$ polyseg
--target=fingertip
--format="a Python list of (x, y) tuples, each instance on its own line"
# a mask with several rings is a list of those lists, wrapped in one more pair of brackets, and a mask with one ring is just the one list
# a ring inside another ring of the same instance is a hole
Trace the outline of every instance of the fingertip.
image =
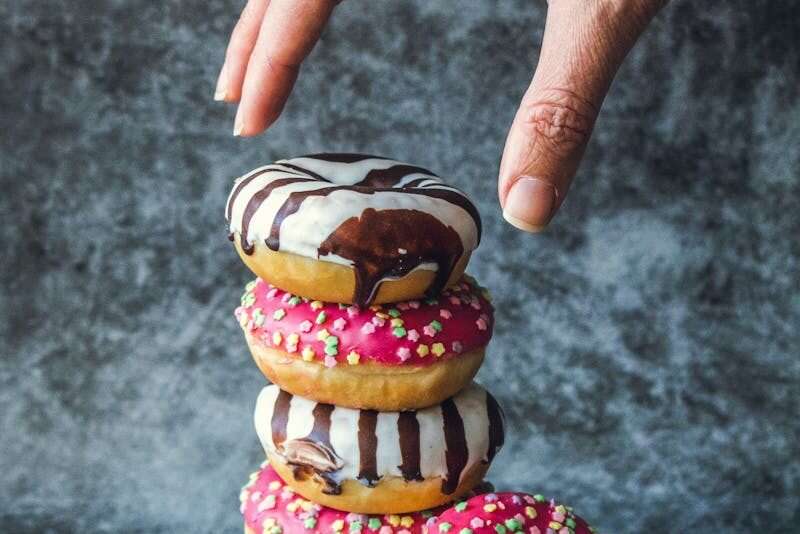
[(559, 195), (556, 186), (547, 180), (531, 176), (521, 176), (511, 184), (503, 204), (503, 216), (505, 220), (517, 228), (530, 233), (540, 232), (547, 226), (557, 210)]

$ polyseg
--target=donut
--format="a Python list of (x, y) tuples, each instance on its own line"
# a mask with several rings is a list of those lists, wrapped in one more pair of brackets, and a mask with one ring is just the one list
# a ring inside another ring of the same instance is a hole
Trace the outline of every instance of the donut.
[[(311, 502), (296, 494), (266, 461), (258, 471), (251, 474), (249, 480), (240, 493), (240, 511), (243, 515), (246, 534), (309, 534), (314, 532), (336, 534), (348, 534), (352, 532), (371, 532), (375, 534), (423, 534), (426, 524), (440, 512), (443, 508), (400, 515), (389, 514), (377, 515), (366, 515), (341, 511)], [(491, 485), (483, 482), (481, 488), (491, 492)]]
[(493, 323), (493, 310), (485, 292), (471, 278), (465, 278), (435, 298), (366, 308), (311, 301), (283, 291), (259, 279), (248, 284), (235, 314), (244, 332), (254, 360), (267, 378), (288, 392), (317, 401), (346, 407), (391, 411), (421, 408), (438, 404), (469, 384), (483, 361), (485, 348), (491, 338)]
[(257, 434), (273, 468), (297, 493), (314, 502), (345, 511), (361, 513), (400, 513), (431, 508), (456, 499), (470, 491), (482, 480), (493, 458), (504, 442), (504, 423), (502, 411), (493, 397), (474, 382), (457, 395), (436, 406), (417, 411), (383, 412), (345, 408), (297, 397), (273, 385), (265, 387), (258, 397), (254, 418)]
[(427, 534), (588, 534), (596, 532), (584, 520), (575, 515), (571, 507), (557, 504), (552, 500), (548, 501), (543, 496), (524, 493), (491, 493), (474, 496), (458, 503), (430, 519), (426, 524)]
[(355, 154), (316, 154), (280, 161), (256, 169), (236, 180), (225, 205), (230, 237), (246, 265), (259, 277), (289, 292), (322, 301), (365, 305), (416, 299), (435, 294), (459, 279), (480, 239), (481, 223), (477, 209), (463, 193), (448, 185), (427, 169), (380, 157)]

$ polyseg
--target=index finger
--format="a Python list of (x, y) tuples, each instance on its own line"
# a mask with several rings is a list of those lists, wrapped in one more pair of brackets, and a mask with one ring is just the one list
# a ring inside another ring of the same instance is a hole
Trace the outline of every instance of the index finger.
[(272, 0), (267, 8), (254, 49), (249, 59), (233, 134), (248, 136), (259, 134), (272, 124), (280, 114), (295, 82), (300, 65), (316, 44), (337, 2), (326, 0)]

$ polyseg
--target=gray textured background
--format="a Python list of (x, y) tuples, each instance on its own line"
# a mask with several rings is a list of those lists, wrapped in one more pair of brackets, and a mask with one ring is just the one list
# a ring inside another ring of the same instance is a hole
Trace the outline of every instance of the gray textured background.
[(519, 1), (442, 3), (352, 0), (344, 4), (305, 68), (283, 119), (265, 136), (246, 141), (231, 137), (233, 110), (210, 101), (217, 72), (239, 0), (0, 2), (0, 198), (2, 257), (0, 308), (0, 532), (239, 532), (237, 492), (262, 457), (250, 416), (261, 380), (231, 313), (249, 275), (225, 238), (222, 207), (233, 177), (273, 158), (324, 150), (366, 151), (414, 161), (447, 175), (479, 201), (486, 234), (470, 270), (494, 292), (499, 310), (495, 339), (480, 378), (506, 406), (511, 439), (491, 472), (496, 485), (538, 491), (564, 499), (605, 532), (797, 532), (800, 521), (800, 240), (800, 50), (800, 4), (792, 1), (675, 1), (661, 14), (631, 55), (612, 88), (582, 169), (565, 208), (547, 233), (533, 238), (503, 224), (495, 199), (495, 174), (504, 136), (536, 60), (545, 4)]

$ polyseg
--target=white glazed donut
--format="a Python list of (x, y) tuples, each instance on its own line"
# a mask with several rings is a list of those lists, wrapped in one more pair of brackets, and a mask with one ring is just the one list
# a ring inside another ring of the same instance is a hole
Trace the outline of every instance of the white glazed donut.
[[(230, 235), (244, 261), (257, 275), (280, 288), (302, 296), (330, 302), (354, 303), (363, 306), (373, 302), (408, 300), (439, 292), (462, 274), (471, 252), (478, 246), (481, 228), (479, 213), (467, 197), (426, 169), (385, 158), (353, 154), (318, 154), (280, 161), (257, 169), (236, 180), (227, 202), (226, 211)], [(381, 297), (379, 289), (388, 282), (401, 282), (409, 277), (413, 283), (398, 285)], [(322, 263), (318, 271), (307, 272), (311, 265)], [(290, 257), (297, 261), (285, 266)]]
[(432, 407), (416, 411), (382, 412), (345, 408), (319, 403), (289, 394), (273, 385), (264, 388), (258, 398), (254, 419), (259, 438), (273, 466), (293, 489), (308, 499), (333, 508), (362, 513), (398, 513), (435, 507), (465, 494), (481, 481), (492, 460), (504, 441), (504, 425), (502, 411), (493, 396), (473, 382), (456, 396)]

